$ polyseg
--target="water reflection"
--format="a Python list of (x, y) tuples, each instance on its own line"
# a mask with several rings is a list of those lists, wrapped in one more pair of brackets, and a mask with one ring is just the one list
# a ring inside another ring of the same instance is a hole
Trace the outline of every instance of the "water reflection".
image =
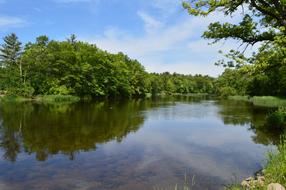
[(248, 176), (261, 168), (269, 144), (274, 144), (277, 137), (271, 133), (260, 130), (258, 126), (263, 125), (265, 115), (268, 110), (256, 107), (243, 102), (214, 100), (206, 97), (178, 97), (153, 100), (137, 100), (106, 102), (83, 103), (68, 105), (57, 105), (33, 103), (7, 104), (0, 104), (0, 152), (3, 156), (0, 160), (0, 190), (17, 189), (98, 189), (102, 190), (129, 189), (146, 190), (155, 187), (170, 187), (171, 185), (183, 183), (186, 169), (191, 177), (195, 176), (195, 189), (220, 189), (226, 184), (232, 182), (234, 176), (240, 179)]
[(241, 101), (221, 100), (216, 103), (220, 108), (219, 115), (223, 120), (224, 124), (228, 125), (237, 126), (249, 126), (249, 130), (254, 132), (252, 139), (255, 143), (259, 144), (268, 145), (277, 145), (279, 142), (281, 133), (283, 132), (276, 129), (272, 129), (266, 128), (264, 126), (266, 122), (266, 114), (270, 112), (269, 108), (252, 106), (253, 104)]
[(42, 161), (46, 160), (49, 155), (55, 155), (59, 153), (66, 155), (73, 161), (76, 152), (95, 150), (98, 144), (105, 143), (114, 140), (120, 142), (125, 136), (131, 132), (136, 132), (144, 121), (143, 115), (139, 114), (139, 110), (146, 109), (151, 106), (150, 102), (134, 101), (136, 100), (123, 103), (113, 103), (103, 102), (91, 104), (58, 105), (48, 104), (49, 105), (27, 103), (15, 104), (6, 104), (2, 105), (0, 114), (1, 120), (1, 139), (0, 137), (1, 146), (4, 150), (4, 158), (10, 161), (16, 161), (17, 155), (22, 149), (28, 154), (35, 153), (37, 160)]

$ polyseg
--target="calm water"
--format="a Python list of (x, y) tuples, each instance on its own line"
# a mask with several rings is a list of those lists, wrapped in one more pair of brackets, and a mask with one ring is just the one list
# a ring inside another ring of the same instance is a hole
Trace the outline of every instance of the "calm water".
[(247, 103), (232, 101), (220, 101), (216, 100), (180, 97), (180, 98), (153, 100), (136, 100), (116, 102), (106, 102), (84, 103), (68, 105), (51, 105), (31, 103), (24, 103), (18, 104), (4, 103), (0, 104), (0, 190), (40, 190), (44, 189), (59, 190), (71, 190), (75, 189), (84, 190), (152, 190), (158, 188), (168, 188), (184, 183), (185, 174), (189, 182), (194, 181), (194, 189), (211, 190), (221, 189), (225, 185), (249, 176), (260, 169), (265, 162), (265, 153), (272, 148), (271, 144), (275, 143), (276, 135), (254, 130), (254, 126), (263, 124), (263, 119), (268, 110), (255, 107)]

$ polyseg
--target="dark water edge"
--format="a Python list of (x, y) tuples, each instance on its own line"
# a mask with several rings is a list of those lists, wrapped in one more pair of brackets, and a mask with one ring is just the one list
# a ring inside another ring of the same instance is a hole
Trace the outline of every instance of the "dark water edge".
[(176, 97), (151, 100), (140, 100), (112, 101), (66, 104), (46, 104), (34, 102), (10, 103), (0, 103), (0, 190), (16, 189), (100, 189), (105, 190), (122, 189), (152, 189), (156, 187), (167, 188), (173, 187), (177, 184), (183, 184), (185, 174), (190, 180), (194, 178), (195, 183), (194, 188), (215, 190), (222, 188), (226, 185), (250, 176), (261, 168), (265, 162), (265, 155), (267, 151), (272, 149), (278, 134), (272, 134), (257, 130), (255, 127), (263, 124), (268, 109), (254, 106), (245, 102), (226, 100), (217, 100), (205, 97)]

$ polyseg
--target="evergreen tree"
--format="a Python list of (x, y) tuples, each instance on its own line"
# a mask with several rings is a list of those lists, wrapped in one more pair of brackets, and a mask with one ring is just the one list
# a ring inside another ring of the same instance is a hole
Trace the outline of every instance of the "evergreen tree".
[(11, 66), (15, 66), (20, 63), (19, 62), (20, 57), (21, 53), (21, 41), (20, 43), (17, 36), (16, 36), (17, 35), (13, 33), (3, 38), (4, 42), (5, 43), (1, 45), (0, 50), (1, 54), (0, 55), (0, 60), (2, 64), (8, 67)]
[(22, 63), (20, 57), (21, 59), (21, 49), (22, 51), (21, 43), (15, 33), (13, 33), (3, 38), (4, 42), (5, 43), (1, 45), (0, 50), (0, 60), (2, 67), (7, 67), (13, 70), (14, 69), (18, 67), (19, 68), (20, 78), (22, 78)]

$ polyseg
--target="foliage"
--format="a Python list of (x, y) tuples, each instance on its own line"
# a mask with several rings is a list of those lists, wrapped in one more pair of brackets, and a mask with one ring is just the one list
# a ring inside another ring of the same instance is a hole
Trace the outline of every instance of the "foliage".
[[(242, 66), (242, 67), (234, 69), (226, 69), (224, 73), (218, 78), (217, 83), (217, 88), (225, 87), (227, 86), (233, 88), (237, 91), (237, 95), (263, 96), (285, 96), (286, 82), (286, 68), (285, 63), (286, 53), (284, 53), (284, 46), (279, 47), (275, 45), (262, 48), (252, 57), (252, 61), (251, 65)], [(275, 43), (279, 43), (275, 39)]]
[(27, 101), (27, 99), (23, 97), (15, 95), (7, 95), (9, 96), (4, 96), (0, 98), (1, 102), (23, 102)]
[[(275, 37), (283, 34), (285, 32), (280, 30), (280, 27), (286, 27), (286, 17), (285, 12), (286, 8), (286, 4), (284, 0), (274, 0), (276, 1), (268, 0), (237, 0), (233, 1), (229, 0), (192, 0), (188, 1), (184, 1), (182, 6), (188, 10), (189, 14), (197, 16), (206, 16), (214, 12), (222, 12), (229, 17), (239, 11), (243, 13), (244, 17), (242, 21), (238, 24), (224, 23), (222, 24), (218, 22), (210, 24), (209, 30), (204, 33), (203, 37), (210, 39), (214, 39), (216, 43), (216, 41), (230, 38), (240, 40), (244, 43), (252, 44), (263, 41), (273, 41)], [(262, 26), (265, 30), (259, 30)], [(272, 30), (275, 28), (277, 30)]]
[(252, 98), (252, 100), (253, 104), (257, 106), (272, 107), (277, 107), (286, 106), (286, 99), (282, 98), (275, 97), (269, 96), (264, 96), (256, 97), (256, 96)]
[(7, 95), (9, 96), (10, 94), (11, 96), (16, 95), (21, 96), (27, 98), (32, 97), (32, 96), (34, 92), (33, 86), (32, 88), (30, 85), (24, 85), (20, 87), (11, 87), (7, 89), (8, 91)]
[(61, 102), (59, 103), (63, 102), (67, 102), (71, 103), (72, 102), (76, 102), (80, 101), (80, 98), (76, 96), (68, 95), (46, 95), (42, 96), (38, 96), (36, 100), (38, 101), (45, 102)]
[(221, 97), (224, 97), (233, 96), (237, 94), (236, 90), (234, 88), (230, 87), (226, 86), (228, 87), (223, 87), (219, 89), (219, 93)]
[(248, 96), (241, 96), (235, 95), (237, 96), (228, 96), (228, 99), (232, 100), (241, 101), (252, 102), (252, 98), (251, 98)]
[(0, 53), (1, 62), (3, 66), (17, 66), (17, 64), (19, 61), (22, 47), (21, 46), (21, 42), (19, 42), (18, 38), (15, 33), (13, 33), (9, 35), (5, 37), (4, 36), (3, 42), (4, 40), (4, 44), (1, 45), (0, 49), (1, 55)]
[(277, 108), (279, 109), (267, 115), (267, 126), (270, 126), (275, 128), (282, 129), (284, 130), (286, 126), (286, 108), (284, 107), (279, 107), (281, 108)]
[[(223, 40), (233, 39), (242, 43), (240, 47), (244, 45), (243, 49), (232, 50), (225, 55), (226, 59), (220, 60), (215, 64), (227, 67), (236, 67), (232, 70), (228, 69), (219, 77), (217, 87), (217, 92), (227, 94), (225, 89), (235, 89), (237, 95), (264, 96), (285, 96), (286, 92), (286, 41), (286, 2), (283, 0), (242, 0), (238, 1), (222, 0), (190, 0), (184, 1), (183, 6), (188, 10), (189, 14), (196, 16), (207, 16), (215, 13), (220, 12), (230, 17), (238, 13), (242, 14), (243, 18), (240, 22), (232, 23), (216, 22), (209, 25), (208, 30), (203, 33), (203, 38), (213, 40), (213, 43)], [(260, 44), (259, 50), (249, 57), (246, 57), (245, 52), (249, 45)]]
[(244, 95), (247, 93), (246, 88), (248, 84), (248, 80), (249, 80), (247, 76), (244, 72), (232, 69), (226, 69), (223, 73), (218, 79), (215, 84), (217, 90), (217, 94), (221, 95), (222, 96)]
[(176, 74), (178, 73), (171, 74), (167, 72), (164, 73), (160, 74), (152, 73), (151, 75), (150, 73), (148, 78), (147, 85), (148, 92), (151, 92), (153, 95), (158, 94), (194, 94), (192, 93), (199, 94), (203, 93), (210, 94), (214, 94), (215, 92), (214, 84), (215, 80), (214, 78), (207, 76), (197, 75), (191, 76), (193, 75), (188, 75)]
[[(21, 72), (20, 76), (18, 67), (10, 66), (13, 64), (5, 64), (5, 67), (0, 69), (0, 91), (7, 91), (9, 95), (17, 95), (27, 97), (42, 95), (67, 95), (83, 97), (144, 97), (148, 94), (169, 94), (178, 93), (182, 94), (195, 93), (214, 93), (214, 79), (208, 76), (194, 75), (196, 76), (165, 73), (159, 74), (152, 73), (152, 74), (147, 73), (142, 65), (137, 60), (133, 60), (122, 53), (114, 54), (109, 53), (98, 48), (93, 44), (77, 41), (75, 35), (73, 35), (65, 41), (57, 41), (51, 40), (46, 36), (39, 36), (34, 43), (26, 43), (24, 51), (17, 55), (17, 60), (20, 60), (21, 66)], [(15, 43), (19, 45), (21, 44), (14, 33), (4, 38), (4, 39), (13, 37)], [(3, 48), (9, 43), (4, 40)], [(1, 60), (8, 63), (3, 57)]]
[(274, 182), (279, 183), (285, 187), (286, 185), (286, 141), (285, 137), (282, 137), (281, 140), (280, 144), (278, 146), (278, 152), (276, 153), (270, 153), (268, 158), (268, 162), (264, 173), (268, 183)]
[(256, 96), (252, 97), (248, 96), (242, 96), (237, 95), (233, 96), (228, 96), (228, 99), (242, 101), (249, 102), (256, 106), (269, 107), (278, 108), (276, 107), (286, 106), (286, 99), (284, 98), (275, 97), (271, 96)]

